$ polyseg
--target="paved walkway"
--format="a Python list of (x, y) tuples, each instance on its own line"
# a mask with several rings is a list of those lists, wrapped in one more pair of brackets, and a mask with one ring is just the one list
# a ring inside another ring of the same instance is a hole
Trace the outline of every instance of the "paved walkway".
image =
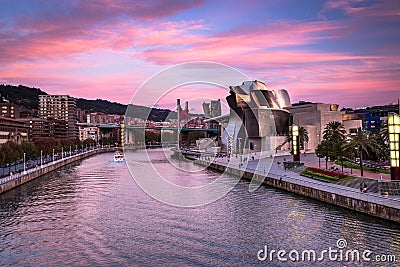
[[(281, 179), (292, 183), (301, 185), (336, 194), (358, 199), (395, 208), (400, 208), (400, 198), (393, 196), (384, 196), (374, 193), (361, 193), (359, 189), (352, 188), (341, 185), (329, 183), (305, 177), (295, 172), (287, 170), (284, 170), (282, 162), (286, 159), (286, 161), (291, 161), (292, 156), (279, 156), (274, 158), (274, 160), (271, 164), (271, 159), (264, 159), (251, 161), (247, 164), (246, 171), (250, 171), (254, 173), (262, 174), (266, 174), (269, 165), (271, 165), (269, 172), (267, 173), (268, 177), (276, 179)], [(213, 162), (226, 166), (228, 165), (228, 159), (226, 158), (215, 158)], [(235, 168), (239, 168), (238, 159), (234, 159), (237, 163), (230, 162), (230, 167)]]

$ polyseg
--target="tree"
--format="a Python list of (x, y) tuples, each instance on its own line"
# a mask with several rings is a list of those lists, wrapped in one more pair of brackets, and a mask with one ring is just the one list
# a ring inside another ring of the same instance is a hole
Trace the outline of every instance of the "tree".
[(369, 133), (369, 137), (371, 140), (372, 138), (375, 145), (374, 150), (369, 149), (368, 151), (371, 159), (375, 161), (380, 161), (385, 160), (389, 158), (389, 145), (385, 140), (385, 136), (381, 133), (378, 131), (373, 131)]
[(346, 132), (343, 124), (337, 121), (332, 121), (327, 124), (323, 132), (323, 139), (333, 141), (333, 142), (342, 141), (344, 140), (346, 136)]
[(26, 155), (26, 159), (29, 160), (36, 159), (37, 155), (38, 157), (38, 152), (36, 147), (35, 144), (29, 141), (23, 141), (21, 145), (21, 147), (23, 151)]
[(346, 137), (346, 132), (342, 123), (336, 121), (332, 121), (327, 124), (323, 132), (323, 140), (327, 141), (329, 144), (329, 146), (327, 146), (329, 157), (331, 160), (335, 160), (343, 158), (342, 157), (343, 152), (343, 148), (342, 146), (344, 141)]
[(328, 162), (330, 150), (330, 146), (329, 141), (325, 140), (324, 140), (317, 146), (316, 151), (316, 153), (317, 157), (321, 158), (325, 158), (326, 164), (326, 170), (328, 167)]
[[(95, 140), (91, 138), (88, 138), (82, 141), (82, 144), (85, 148), (85, 146), (89, 146), (96, 145), (96, 141)], [(65, 147), (64, 145), (64, 149), (69, 148), (69, 147), (67, 143)]]
[(177, 141), (177, 132), (172, 132), (162, 131), (161, 134), (161, 141), (163, 145), (169, 144), (172, 143), (176, 143)]
[(361, 176), (363, 176), (363, 166), (364, 152), (367, 156), (370, 152), (368, 151), (375, 151), (376, 149), (377, 144), (375, 139), (371, 137), (370, 133), (365, 131), (360, 128), (356, 131), (356, 135), (352, 136), (349, 142), (344, 145), (344, 149), (347, 150), (352, 151), (357, 150), (360, 160), (360, 164)]
[(17, 160), (22, 158), (23, 156), (23, 152), (20, 146), (17, 144), (13, 142), (9, 141), (9, 142), (4, 143), (1, 148), (4, 154), (4, 162), (10, 164), (17, 161)]
[(0, 153), (0, 165), (3, 165), (5, 162), (5, 155), (3, 150), (1, 148)]
[(162, 134), (151, 131), (145, 131), (145, 143), (151, 145), (156, 144), (161, 142), (161, 135)]
[(34, 141), (34, 143), (38, 151), (43, 151), (43, 154), (46, 155), (51, 154), (53, 149), (58, 152), (61, 151), (61, 144), (58, 139), (52, 138), (42, 138)]
[(110, 137), (102, 137), (99, 141), (100, 144), (105, 145), (111, 145), (115, 144), (116, 140), (114, 138)]
[(305, 149), (305, 148), (304, 144), (309, 142), (309, 138), (308, 133), (306, 129), (304, 127), (300, 126), (299, 129), (299, 137), (300, 147), (301, 149)]
[(380, 132), (381, 137), (385, 144), (389, 144), (389, 139), (388, 124), (386, 120), (382, 126)]

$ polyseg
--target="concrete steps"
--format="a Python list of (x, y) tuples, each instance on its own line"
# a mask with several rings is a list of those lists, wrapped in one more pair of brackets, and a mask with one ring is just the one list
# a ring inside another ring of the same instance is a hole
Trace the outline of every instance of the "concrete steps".
[(379, 187), (378, 182), (377, 180), (373, 180), (368, 178), (357, 177), (350, 180), (345, 181), (336, 183), (337, 184), (352, 188), (359, 189), (361, 184), (361, 183), (365, 183), (367, 186), (368, 192), (373, 193), (379, 193)]
[(386, 194), (394, 196), (400, 196), (400, 182), (398, 181), (383, 181), (385, 182), (381, 182), (380, 185), (382, 194)]

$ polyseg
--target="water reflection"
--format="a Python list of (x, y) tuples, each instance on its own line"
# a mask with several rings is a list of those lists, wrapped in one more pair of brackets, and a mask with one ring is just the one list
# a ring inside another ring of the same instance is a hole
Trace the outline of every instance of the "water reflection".
[[(345, 238), (350, 249), (368, 249), (377, 253), (396, 254), (400, 257), (400, 225), (359, 214), (272, 188), (262, 187), (254, 193), (248, 193), (248, 182), (242, 181), (226, 196), (212, 204), (195, 208), (177, 208), (158, 202), (141, 191), (131, 177), (125, 165), (112, 162), (112, 154), (103, 154), (84, 160), (80, 163), (64, 168), (0, 196), (0, 266), (26, 265), (31, 266), (55, 265), (68, 266), (72, 265), (87, 266), (133, 265), (138, 266), (221, 266), (241, 265), (294, 266), (311, 266), (303, 263), (258, 262), (257, 251), (267, 245), (274, 249), (325, 249), (336, 244), (337, 239)], [(220, 174), (207, 170), (185, 173), (168, 164), (160, 151), (154, 150), (152, 155), (164, 172), (170, 176), (171, 181), (189, 186), (211, 182)], [(343, 266), (343, 263), (328, 262), (324, 266)]]

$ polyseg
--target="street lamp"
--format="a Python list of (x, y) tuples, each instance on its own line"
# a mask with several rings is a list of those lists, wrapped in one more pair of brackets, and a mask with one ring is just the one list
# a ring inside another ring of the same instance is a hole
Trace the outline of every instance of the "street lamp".
[(72, 157), (72, 153), (71, 146), (70, 147), (70, 154), (69, 152), (70, 157)]
[(394, 113), (389, 113), (388, 116), (388, 126), (389, 140), (390, 156), (391, 176), (391, 180), (400, 180), (400, 147), (399, 143), (400, 131), (400, 117), (398, 114)]
[(41, 154), (40, 158), (41, 168), (43, 167), (43, 152), (41, 149), (41, 153), (40, 156)]
[(62, 148), (62, 160), (64, 158), (64, 154), (63, 147)]
[(53, 163), (55, 159), (55, 149), (53, 147)]
[(299, 140), (299, 129), (298, 125), (294, 125), (293, 123), (292, 128), (292, 143), (293, 157), (293, 161), (295, 161), (299, 162), (300, 161)]
[(24, 151), (23, 155), (24, 161), (24, 166), (23, 164), (24, 168), (24, 173), (26, 173), (26, 154)]

